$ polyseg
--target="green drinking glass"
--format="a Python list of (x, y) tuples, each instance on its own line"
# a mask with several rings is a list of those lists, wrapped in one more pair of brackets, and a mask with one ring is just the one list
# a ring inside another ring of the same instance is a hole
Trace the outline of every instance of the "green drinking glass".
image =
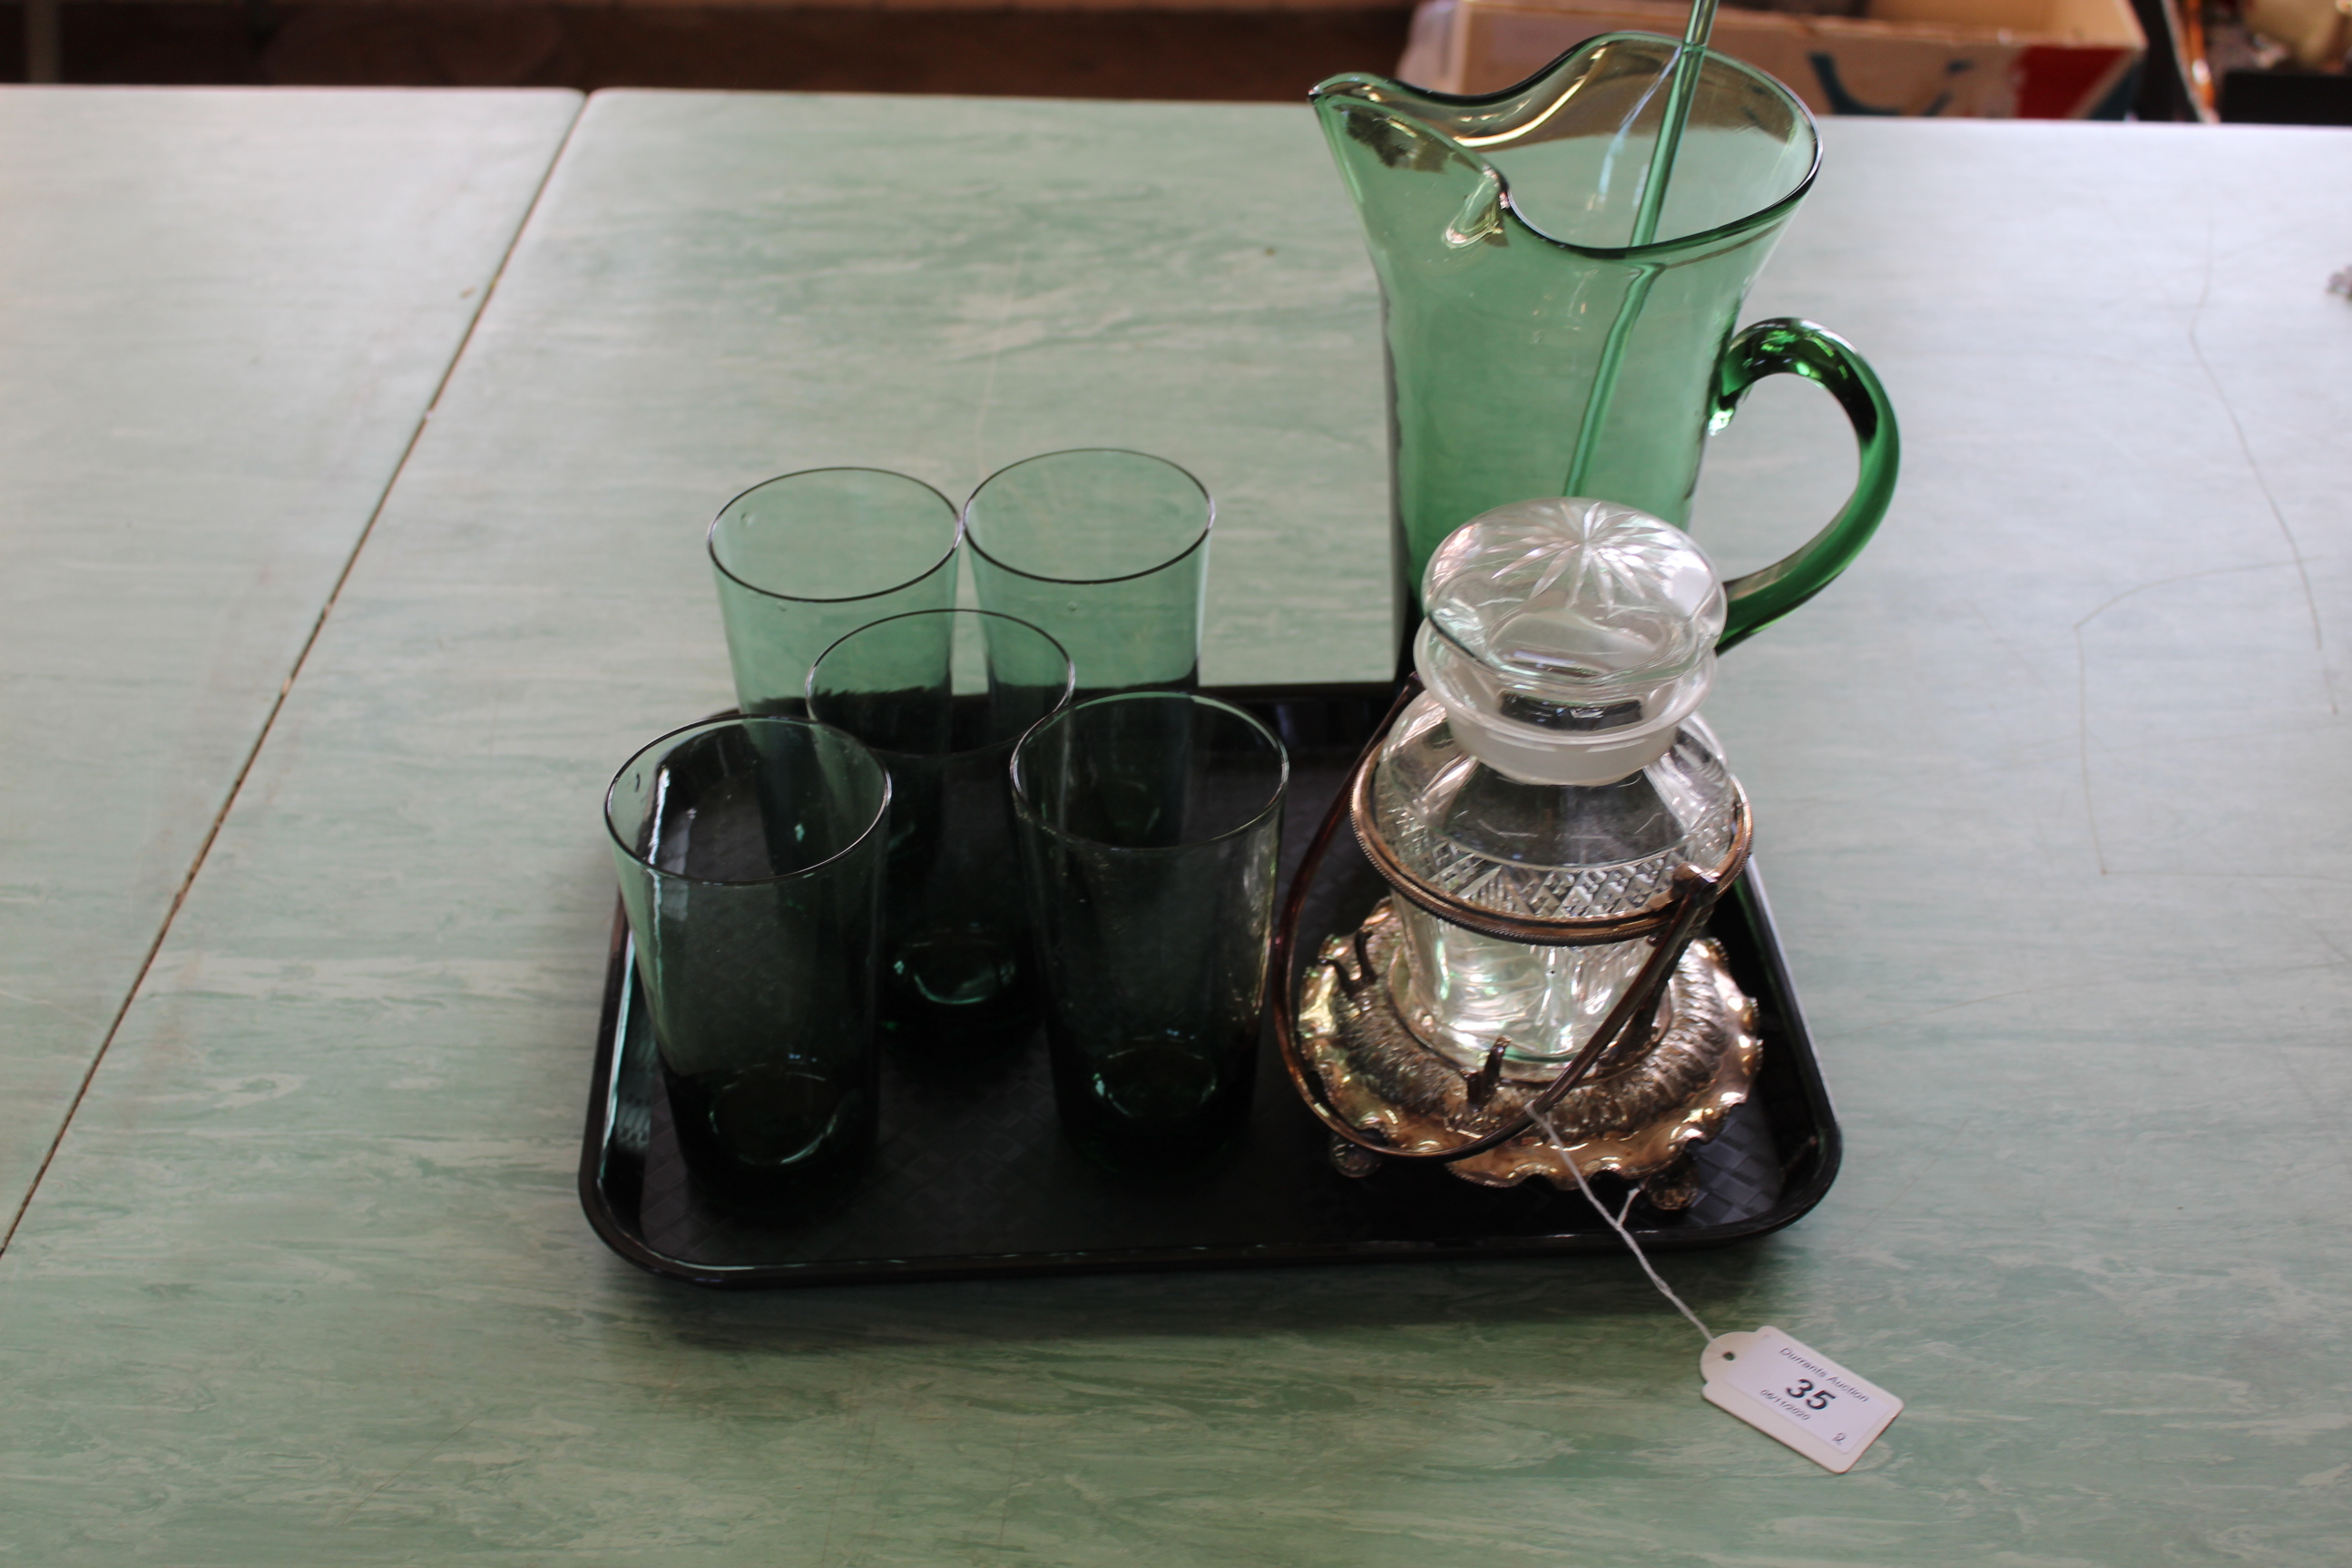
[(1019, 898), (1008, 768), (1015, 744), (1035, 723), (1064, 707), (1072, 693), (1072, 663), (1058, 643), (1023, 621), (982, 611), (949, 608), (892, 617), (853, 632), (820, 656), (808, 675), (808, 713), (861, 741), (889, 773), (892, 796), (881, 983), (882, 1027), (887, 1037), (945, 1068), (969, 1064), (1034, 1036), (1041, 1016), (1026, 910)]
[(1080, 698), (1133, 689), (1190, 689), (1197, 684), (1207, 560), (1214, 509), (1205, 488), (1188, 471), (1161, 458), (1120, 449), (1075, 449), (1032, 458), (997, 471), (978, 488), (963, 508), (965, 535), (979, 605), (1035, 626), (1066, 647), (1075, 668)]
[(1392, 537), (1402, 649), (1418, 620), (1417, 591), (1431, 553), (1453, 529), (1497, 506), (1536, 497), (1571, 495), (1616, 500), (1679, 524), (1687, 521), (1706, 435), (1727, 424), (1751, 384), (1767, 374), (1797, 374), (1826, 386), (1848, 415), (1860, 447), (1859, 479), (1847, 503), (1817, 536), (1788, 558), (1729, 583), (1726, 648), (1805, 602), (1844, 570), (1880, 522), (1893, 493), (1900, 448), (1893, 410), (1868, 363), (1837, 335), (1810, 322), (1774, 319), (1734, 332), (1746, 294), (1819, 167), (1818, 132), (1803, 104), (1769, 76), (1719, 54), (1705, 55), (1651, 243), (1632, 245), (1681, 46), (1665, 37), (1616, 33), (1587, 41), (1520, 86), (1477, 99), (1432, 93), (1367, 74), (1336, 76), (1313, 89), (1312, 100), (1365, 228), (1384, 302), (1391, 418)]
[(755, 485), (726, 504), (709, 528), (708, 542), (740, 707), (746, 713), (799, 713), (808, 670), (824, 649), (852, 630), (898, 614), (950, 607), (955, 603), (960, 518), (954, 505), (927, 483), (888, 471), (856, 467), (797, 471)]
[(701, 1191), (721, 1205), (773, 1218), (813, 1213), (845, 1198), (876, 1134), (878, 1089), (875, 994), (890, 784), (882, 765), (849, 735), (798, 718), (762, 716), (689, 725), (646, 745), (618, 771), (606, 795), (605, 821), (680, 1152)]
[(1133, 1177), (1173, 1176), (1212, 1160), (1239, 1141), (1246, 1128), (1265, 987), (1288, 760), (1278, 738), (1245, 711), (1196, 693), (1141, 692), (1108, 696), (1062, 710), (1031, 730), (1013, 753), (1012, 785), (1023, 867), (1047, 991), (1046, 1025), (1056, 1106), (1066, 1136), (1094, 1163)]

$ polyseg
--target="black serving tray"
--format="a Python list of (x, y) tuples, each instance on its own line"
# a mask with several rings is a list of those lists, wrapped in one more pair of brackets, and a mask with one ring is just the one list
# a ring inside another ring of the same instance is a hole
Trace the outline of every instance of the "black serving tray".
[[(908, 1063), (885, 1050), (881, 1137), (861, 1187), (845, 1207), (808, 1220), (751, 1225), (707, 1205), (680, 1162), (624, 921), (615, 913), (579, 1181), (588, 1221), (614, 1252), (655, 1274), (711, 1287), (743, 1289), (1081, 1272), (1513, 1257), (1607, 1251), (1622, 1247), (1580, 1196), (1535, 1180), (1505, 1191), (1476, 1187), (1431, 1165), (1391, 1162), (1370, 1178), (1348, 1179), (1328, 1163), (1326, 1132), (1296, 1098), (1270, 1036), (1263, 1046), (1248, 1138), (1224, 1163), (1171, 1185), (1136, 1186), (1096, 1171), (1063, 1142), (1055, 1118), (1042, 1036), (993, 1068), (943, 1079), (936, 1061)], [(1825, 1194), (1840, 1165), (1840, 1136), (1753, 864), (1710, 923), (1758, 1010), (1766, 1054), (1755, 1091), (1698, 1157), (1702, 1195), (1689, 1210), (1670, 1215), (1636, 1201), (1627, 1223), (1647, 1248), (1712, 1247), (1770, 1232), (1801, 1217)], [(1293, 764), (1284, 831), (1286, 876), (1294, 869), (1365, 741), (1389, 709), (1391, 688), (1353, 685), (1216, 689), (1266, 721), (1284, 740)], [(1324, 933), (1359, 918), (1381, 890), (1342, 832), (1309, 903), (1298, 951), (1310, 958)], [(1614, 1206), (1626, 1189), (1602, 1176), (1595, 1193)]]

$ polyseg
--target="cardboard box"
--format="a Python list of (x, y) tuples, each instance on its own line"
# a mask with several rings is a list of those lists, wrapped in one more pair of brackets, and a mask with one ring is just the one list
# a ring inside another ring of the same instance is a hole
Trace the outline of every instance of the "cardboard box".
[[(1759, 67), (1786, 84), (1815, 113), (2053, 119), (2120, 119), (2131, 101), (2147, 41), (2128, 0), (1868, 0), (1867, 15), (1853, 18), (1723, 7), (1717, 14), (1712, 47)], [(1683, 0), (1423, 0), (1398, 73), (1405, 81), (1437, 90), (1477, 95), (1512, 86), (1591, 36), (1637, 30), (1680, 37), (1688, 14)]]

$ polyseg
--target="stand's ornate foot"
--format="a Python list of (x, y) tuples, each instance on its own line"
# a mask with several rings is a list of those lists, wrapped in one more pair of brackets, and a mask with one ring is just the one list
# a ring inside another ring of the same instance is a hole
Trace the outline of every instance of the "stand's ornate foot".
[(1379, 1154), (1334, 1133), (1330, 1135), (1328, 1152), (1332, 1167), (1344, 1176), (1360, 1179), (1372, 1175), (1381, 1163)]
[(1678, 1212), (1689, 1207), (1700, 1194), (1695, 1157), (1697, 1144), (1686, 1144), (1682, 1154), (1669, 1164), (1650, 1176), (1642, 1184), (1643, 1196), (1652, 1207), (1665, 1212)]

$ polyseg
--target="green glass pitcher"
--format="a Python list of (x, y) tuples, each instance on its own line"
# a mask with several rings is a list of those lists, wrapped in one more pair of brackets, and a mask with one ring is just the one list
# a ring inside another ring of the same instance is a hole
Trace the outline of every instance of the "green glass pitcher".
[(1899, 441), (1892, 409), (1873, 371), (1844, 341), (1809, 321), (1769, 320), (1733, 332), (1746, 293), (1818, 169), (1818, 132), (1802, 103), (1766, 74), (1711, 51), (1704, 57), (1650, 244), (1631, 245), (1681, 45), (1660, 36), (1616, 33), (1587, 41), (1520, 86), (1477, 99), (1433, 93), (1361, 73), (1332, 78), (1311, 97), (1364, 224), (1382, 293), (1390, 376), (1394, 561), (1404, 647), (1418, 618), (1417, 590), (1431, 552), (1454, 528), (1501, 504), (1551, 494), (1613, 500), (1679, 524), (1687, 521), (1706, 434), (1726, 425), (1748, 388), (1763, 375), (1792, 372), (1827, 386), (1849, 416), (1861, 449), (1857, 487), (1842, 510), (1814, 539), (1786, 559), (1729, 583), (1726, 648), (1811, 597), (1850, 563), (1883, 517), (1895, 487)]

